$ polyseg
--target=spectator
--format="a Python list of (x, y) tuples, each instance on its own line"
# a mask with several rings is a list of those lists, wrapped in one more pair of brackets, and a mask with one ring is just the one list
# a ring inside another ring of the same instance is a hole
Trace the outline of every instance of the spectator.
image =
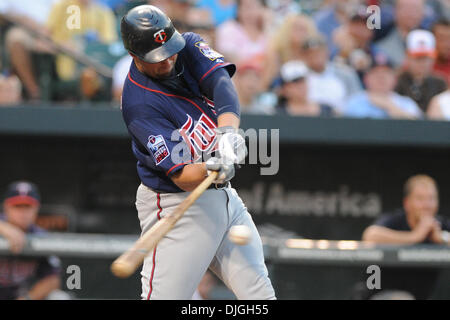
[(268, 92), (263, 92), (261, 82), (262, 67), (258, 63), (251, 60), (238, 65), (237, 71), (234, 80), (238, 95), (242, 113), (259, 114), (272, 114), (275, 112), (274, 107), (276, 103), (276, 99), (275, 95)]
[(326, 36), (327, 46), (331, 52), (335, 52), (336, 48), (332, 37), (334, 32), (338, 27), (347, 22), (348, 16), (348, 10), (353, 6), (359, 4), (359, 1), (355, 0), (334, 0), (329, 2), (329, 4), (315, 13), (313, 17), (319, 32)]
[[(439, 205), (438, 188), (434, 179), (426, 175), (416, 175), (409, 178), (404, 185), (404, 189), (403, 208), (392, 213), (381, 216), (375, 223), (365, 229), (362, 238), (363, 240), (383, 244), (392, 244), (407, 245), (424, 243), (433, 244), (450, 244), (450, 220), (438, 215), (437, 214)], [(411, 293), (418, 299), (425, 299), (429, 298), (438, 275), (436, 270), (430, 270), (414, 268), (412, 269), (400, 268), (392, 269), (383, 268), (383, 289), (392, 289), (405, 290)]]
[(191, 25), (189, 28), (190, 32), (193, 32), (199, 34), (203, 40), (207, 43), (212, 44), (212, 43), (216, 43), (216, 30), (214, 26), (209, 24), (204, 23), (206, 24), (198, 25)]
[(447, 85), (444, 79), (432, 75), (436, 52), (434, 35), (430, 32), (425, 30), (415, 30), (408, 34), (407, 41), (407, 57), (404, 71), (400, 74), (395, 91), (402, 95), (408, 96), (414, 100), (424, 112), (433, 96), (446, 90)]
[(200, 9), (195, 6), (196, 2), (195, 0), (166, 0), (162, 1), (150, 0), (147, 3), (156, 6), (165, 12), (170, 16), (173, 23), (179, 32), (183, 32), (192, 31), (190, 27), (197, 25), (201, 26), (208, 25), (213, 23), (210, 16), (208, 11)]
[(425, 17), (425, 0), (397, 0), (395, 6), (395, 25), (387, 35), (379, 41), (377, 43), (378, 47), (386, 54), (393, 63), (396, 68), (401, 66), (404, 62), (406, 45), (405, 44), (407, 35), (414, 29), (418, 28)]
[(436, 41), (437, 58), (434, 67), (434, 71), (438, 74), (442, 76), (446, 79), (448, 85), (450, 85), (450, 22), (450, 18), (443, 18), (437, 21), (432, 28)]
[[(305, 40), (317, 34), (317, 30), (313, 20), (308, 16), (300, 14), (293, 14), (286, 17), (281, 25), (273, 34), (268, 47), (267, 52), (264, 58), (263, 85), (264, 88), (269, 88), (278, 73), (280, 66), (286, 62), (292, 60), (303, 60), (303, 47)], [(288, 36), (286, 37), (280, 37), (280, 34)]]
[(369, 16), (366, 5), (361, 7), (356, 7), (354, 11), (349, 13), (349, 20), (335, 31), (333, 38), (337, 48), (337, 52), (331, 52), (332, 60), (345, 63), (351, 67), (357, 72), (361, 82), (364, 74), (370, 66), (373, 58), (379, 51), (378, 47), (371, 41), (374, 39), (375, 31), (367, 27), (367, 20)]
[(450, 19), (450, 2), (447, 0), (427, 0), (427, 3), (430, 7), (434, 13), (436, 20), (445, 19)]
[(25, 97), (30, 100), (37, 100), (41, 99), (41, 90), (39, 84), (36, 79), (36, 75), (33, 66), (31, 57), (33, 53), (52, 53), (49, 46), (45, 40), (35, 38), (26, 28), (34, 30), (38, 30), (42, 33), (49, 34), (45, 25), (51, 6), (57, 0), (37, 0), (33, 1), (21, 0), (2, 0), (0, 4), (0, 13), (6, 15), (11, 19), (17, 22), (24, 26), (16, 25), (8, 29), (5, 36), (5, 43), (13, 70), (17, 75), (23, 84), (25, 91)]
[(262, 0), (237, 0), (237, 18), (226, 22), (219, 26), (216, 31), (216, 49), (225, 56), (227, 60), (237, 64), (245, 60), (264, 55), (268, 45), (267, 37), (265, 30), (265, 24), (268, 23), (265, 8)]
[[(54, 256), (48, 257), (25, 257), (14, 255), (0, 257), (0, 299), (30, 299), (34, 300), (45, 299), (51, 293), (60, 287), (60, 262), (58, 258)], [(26, 243), (26, 235), (33, 234), (42, 234), (45, 232), (34, 224), (40, 207), (40, 197), (38, 189), (34, 184), (25, 181), (13, 182), (8, 186), (3, 204), (4, 215), (0, 215), (0, 235), (8, 240), (11, 252), (17, 254), (22, 251)], [(34, 284), (30, 281), (35, 280)]]
[(436, 120), (445, 120), (450, 121), (450, 90), (448, 90), (434, 97), (433, 97), (427, 110), (427, 114), (428, 118)]
[(325, 117), (334, 115), (333, 108), (325, 104), (319, 104), (308, 99), (308, 82), (307, 84), (308, 69), (303, 62), (293, 60), (284, 64), (280, 69), (281, 83), (279, 102), (277, 109), (278, 114), (287, 114), (293, 116), (325, 116)]
[(114, 11), (118, 9), (125, 4), (129, 0), (96, 0), (98, 3), (103, 4), (103, 5), (108, 7)]
[(127, 55), (121, 58), (115, 65), (113, 69), (112, 95), (114, 100), (120, 102), (124, 83), (129, 71), (132, 60), (133, 60), (131, 56), (127, 54)]
[(236, 0), (198, 0), (197, 5), (198, 8), (207, 10), (211, 18), (212, 22), (216, 27), (227, 21), (236, 18)]
[(411, 98), (399, 95), (393, 91), (396, 84), (396, 77), (393, 65), (384, 54), (378, 54), (373, 61), (371, 67), (364, 77), (364, 82), (366, 87), (365, 91), (356, 94), (349, 99), (342, 113), (347, 116), (363, 118), (365, 117), (376, 118), (405, 118), (414, 119), (422, 116), (422, 112), (415, 102)]
[(430, 243), (445, 244), (450, 244), (449, 234), (450, 228), (450, 220), (437, 215), (439, 204), (438, 188), (434, 179), (426, 175), (416, 175), (409, 178), (404, 185), (403, 209), (395, 211), (393, 214), (388, 214), (381, 217), (372, 225), (365, 230), (362, 237), (364, 241), (372, 241), (378, 243), (405, 244)]
[[(266, 0), (266, 3), (273, 16), (273, 20), (272, 20), (274, 28), (278, 28), (281, 24), (283, 24), (287, 18), (292, 15), (296, 15), (301, 14), (304, 3), (300, 4), (300, 1), (284, 0)], [(315, 23), (312, 21), (314, 25)]]
[(192, 298), (192, 300), (209, 300), (213, 297), (211, 297), (211, 293), (217, 285), (217, 281), (215, 276), (208, 270), (207, 270), (204, 275), (199, 284)]
[(0, 72), (0, 107), (4, 106), (8, 106), (20, 103), (21, 101), (21, 92), (22, 86), (19, 79), (15, 75), (1, 74)]
[[(83, 51), (90, 42), (108, 44), (117, 40), (117, 34), (114, 14), (108, 7), (102, 6), (91, 0), (63, 0), (53, 5), (48, 21), (48, 27), (53, 40), (76, 50)], [(76, 63), (70, 58), (64, 55), (59, 54), (56, 58), (56, 66), (58, 75), (61, 80), (72, 80), (79, 77), (80, 72), (76, 67)], [(68, 8), (73, 5), (78, 6), (80, 15), (79, 25), (68, 27)]]
[(320, 36), (308, 38), (303, 47), (305, 61), (310, 71), (308, 77), (308, 93), (310, 100), (320, 104), (325, 104), (330, 106), (337, 110), (342, 108), (347, 98), (352, 95), (361, 90), (361, 83), (355, 71), (346, 65), (339, 64), (329, 61), (329, 53), (324, 38)]

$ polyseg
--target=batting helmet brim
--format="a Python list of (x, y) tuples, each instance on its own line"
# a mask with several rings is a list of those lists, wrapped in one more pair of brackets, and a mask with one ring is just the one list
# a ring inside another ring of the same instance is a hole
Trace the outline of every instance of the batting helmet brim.
[(177, 31), (175, 31), (171, 38), (165, 43), (161, 47), (154, 49), (147, 53), (143, 56), (137, 56), (142, 60), (149, 63), (158, 63), (174, 55), (180, 51), (185, 47), (185, 40), (181, 34)]

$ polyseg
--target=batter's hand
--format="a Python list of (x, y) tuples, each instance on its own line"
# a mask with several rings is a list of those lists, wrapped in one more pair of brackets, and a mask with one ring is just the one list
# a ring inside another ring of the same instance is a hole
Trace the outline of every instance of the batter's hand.
[(239, 134), (235, 128), (231, 127), (220, 127), (215, 130), (219, 140), (218, 141), (219, 148), (218, 150), (221, 158), (227, 161), (232, 163), (237, 164), (241, 163), (245, 158), (247, 154), (247, 148), (245, 143), (245, 139)]
[(213, 157), (206, 161), (206, 167), (208, 171), (208, 175), (213, 171), (218, 171), (219, 173), (216, 180), (213, 181), (213, 183), (220, 184), (222, 184), (229, 181), (233, 178), (235, 174), (235, 170), (234, 165), (233, 163), (224, 161), (224, 159), (220, 159), (216, 157)]

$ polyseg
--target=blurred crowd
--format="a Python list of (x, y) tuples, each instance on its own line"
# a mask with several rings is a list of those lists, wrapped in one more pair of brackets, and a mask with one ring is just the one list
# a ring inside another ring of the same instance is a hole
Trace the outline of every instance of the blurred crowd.
[[(243, 113), (272, 115), (279, 114), (298, 116), (428, 119), (450, 120), (450, 2), (445, 0), (206, 0), (16, 0), (1, 0), (0, 8), (0, 105), (11, 105), (23, 103), (68, 102), (74, 103), (98, 101), (119, 105), (122, 87), (132, 59), (124, 49), (120, 37), (120, 18), (132, 7), (147, 3), (157, 6), (169, 15), (179, 32), (197, 32), (229, 61), (236, 64), (237, 71), (233, 79), (238, 92)], [(98, 68), (98, 61), (104, 68)]]

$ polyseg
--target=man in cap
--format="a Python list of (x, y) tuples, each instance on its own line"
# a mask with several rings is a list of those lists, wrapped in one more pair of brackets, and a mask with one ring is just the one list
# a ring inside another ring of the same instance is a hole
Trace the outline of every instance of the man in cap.
[(30, 234), (41, 234), (45, 232), (34, 224), (36, 220), (40, 206), (40, 196), (38, 188), (32, 183), (25, 181), (19, 181), (10, 184), (7, 189), (3, 204), (3, 215), (0, 215), (0, 236), (5, 238), (9, 243), (10, 250), (12, 255), (0, 257), (0, 299), (26, 299), (38, 300), (47, 298), (50, 293), (60, 287), (60, 262), (58, 258), (54, 256), (48, 257), (27, 257), (18, 255), (23, 249), (26, 244), (26, 236)]
[(374, 58), (370, 68), (364, 76), (364, 82), (366, 86), (366, 90), (356, 94), (349, 98), (343, 110), (343, 115), (352, 117), (367, 118), (404, 118), (413, 119), (421, 117), (422, 113), (418, 106), (411, 98), (399, 95), (393, 91), (396, 84), (396, 76), (393, 65), (385, 54), (378, 53)]
[(311, 101), (308, 96), (308, 86), (307, 79), (309, 71), (305, 64), (301, 61), (297, 60), (291, 60), (282, 65), (280, 72), (281, 87), (279, 94), (279, 102), (277, 108), (277, 112), (281, 114), (287, 114), (293, 116), (323, 116), (325, 117), (334, 115), (333, 108), (323, 103), (319, 103)]
[(303, 46), (305, 62), (309, 70), (308, 79), (308, 94), (311, 100), (317, 103), (329, 105), (336, 110), (342, 108), (345, 100), (351, 95), (361, 90), (361, 85), (357, 73), (351, 68), (345, 65), (329, 61), (330, 54), (326, 44), (325, 38), (321, 35), (311, 37), (306, 40)]
[(436, 95), (446, 90), (447, 86), (446, 81), (441, 77), (433, 75), (433, 69), (436, 58), (435, 39), (433, 34), (429, 31), (425, 30), (414, 30), (407, 35), (407, 55), (405, 69), (403, 73), (399, 76), (398, 82), (395, 91), (402, 95), (408, 96), (414, 100), (425, 113), (431, 100)]

